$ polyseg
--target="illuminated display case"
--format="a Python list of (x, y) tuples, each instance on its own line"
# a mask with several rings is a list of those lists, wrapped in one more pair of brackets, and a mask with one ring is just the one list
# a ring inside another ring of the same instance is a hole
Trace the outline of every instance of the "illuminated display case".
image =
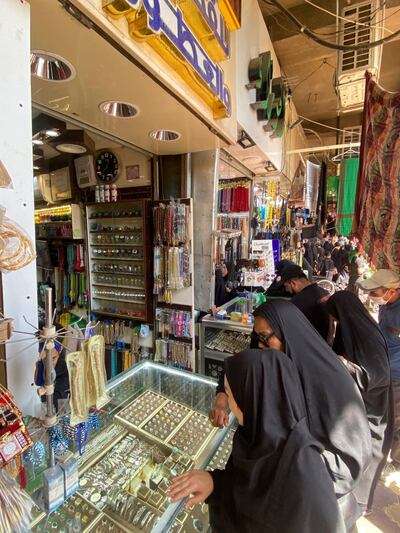
[[(225, 358), (246, 349), (250, 347), (250, 338), (253, 327), (253, 324), (244, 324), (241, 322), (228, 319), (220, 320), (209, 314), (201, 319), (199, 332), (200, 336), (199, 367), (202, 373), (215, 379), (223, 372)], [(237, 312), (241, 313), (249, 311), (251, 309), (242, 309), (243, 305), (248, 305), (246, 299), (238, 297), (230, 301), (219, 308), (226, 310), (228, 317), (233, 312)]]
[(32, 532), (60, 531), (75, 523), (76, 531), (89, 532), (181, 532), (209, 531), (208, 505), (198, 505), (190, 512), (185, 511), (183, 502), (170, 504), (166, 492), (169, 479), (192, 468), (223, 468), (229, 457), (235, 422), (231, 415), (228, 428), (218, 429), (212, 427), (207, 415), (214, 401), (216, 382), (203, 377), (150, 362), (143, 362), (109, 383), (108, 390), (112, 399), (100, 416), (100, 429), (90, 435), (85, 452), (80, 458), (77, 452), (79, 466), (79, 490), (51, 515), (38, 514), (32, 528)]
[(65, 204), (63, 205), (46, 208), (36, 209), (34, 214), (35, 218), (36, 236), (39, 240), (41, 238), (74, 239), (80, 240), (84, 238), (84, 220), (81, 207), (77, 204)]

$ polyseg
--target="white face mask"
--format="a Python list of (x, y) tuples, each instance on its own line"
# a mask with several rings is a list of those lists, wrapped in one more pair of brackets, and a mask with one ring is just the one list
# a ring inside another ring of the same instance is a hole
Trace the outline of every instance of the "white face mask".
[(370, 301), (379, 306), (385, 305), (389, 302), (386, 300), (385, 301), (385, 297), (388, 293), (390, 289), (386, 291), (386, 292), (383, 296), (379, 297), (373, 297), (371, 296), (369, 297)]

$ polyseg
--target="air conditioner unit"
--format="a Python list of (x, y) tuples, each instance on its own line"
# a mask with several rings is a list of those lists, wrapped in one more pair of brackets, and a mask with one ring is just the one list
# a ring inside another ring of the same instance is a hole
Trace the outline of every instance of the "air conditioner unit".
[[(341, 51), (339, 55), (339, 61), (337, 81), (337, 89), (339, 97), (339, 107), (342, 112), (348, 112), (362, 109), (365, 95), (365, 71), (367, 70), (378, 77), (380, 69), (382, 50), (382, 46), (353, 51)], [(382, 29), (384, 14), (384, 8), (380, 6), (380, 0), (365, 2), (345, 7), (340, 15), (347, 20), (341, 20), (341, 29), (342, 33), (341, 44), (348, 45), (368, 44), (382, 38)]]
[(54, 203), (52, 196), (50, 174), (42, 174), (33, 178), (34, 186), (34, 197), (35, 203), (45, 202), (49, 204)]

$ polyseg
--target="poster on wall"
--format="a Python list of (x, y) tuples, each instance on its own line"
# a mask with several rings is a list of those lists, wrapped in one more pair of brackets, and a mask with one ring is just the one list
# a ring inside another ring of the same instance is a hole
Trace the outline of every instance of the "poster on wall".
[(275, 274), (275, 266), (274, 255), (273, 240), (252, 240), (252, 259), (257, 261), (263, 262), (264, 266), (263, 269), (266, 273), (271, 274)]

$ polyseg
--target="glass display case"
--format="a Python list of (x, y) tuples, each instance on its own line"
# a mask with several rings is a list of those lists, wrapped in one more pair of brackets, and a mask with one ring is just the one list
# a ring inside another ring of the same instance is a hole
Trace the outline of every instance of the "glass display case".
[[(254, 303), (253, 299), (237, 297), (218, 309), (226, 311), (226, 319), (219, 319), (209, 314), (202, 318), (200, 326), (200, 359), (199, 364), (200, 372), (217, 380), (223, 371), (225, 358), (246, 349), (250, 347), (250, 336), (253, 328), (252, 324), (242, 322), (240, 317), (252, 315)], [(236, 314), (237, 320), (232, 320), (232, 318)]]
[(142, 200), (124, 200), (115, 203), (97, 204), (88, 205), (86, 209), (87, 213), (87, 227), (89, 242), (90, 290), (90, 305), (91, 311), (99, 315), (117, 318), (151, 321), (151, 307), (151, 246), (149, 230), (149, 203)]
[(192, 468), (206, 469), (223, 468), (229, 456), (235, 422), (231, 415), (229, 426), (223, 429), (215, 429), (210, 423), (207, 415), (214, 402), (216, 382), (204, 377), (150, 362), (142, 362), (109, 383), (108, 390), (111, 401), (100, 414), (100, 428), (90, 433), (84, 452), (81, 456), (75, 451), (79, 466), (79, 490), (50, 515), (38, 514), (32, 527), (33, 533), (67, 532), (137, 532), (141, 531), (158, 533), (165, 532), (183, 533), (209, 530), (208, 506), (204, 504), (195, 506), (191, 511), (184, 511), (184, 502), (170, 503), (166, 493), (169, 479)]

